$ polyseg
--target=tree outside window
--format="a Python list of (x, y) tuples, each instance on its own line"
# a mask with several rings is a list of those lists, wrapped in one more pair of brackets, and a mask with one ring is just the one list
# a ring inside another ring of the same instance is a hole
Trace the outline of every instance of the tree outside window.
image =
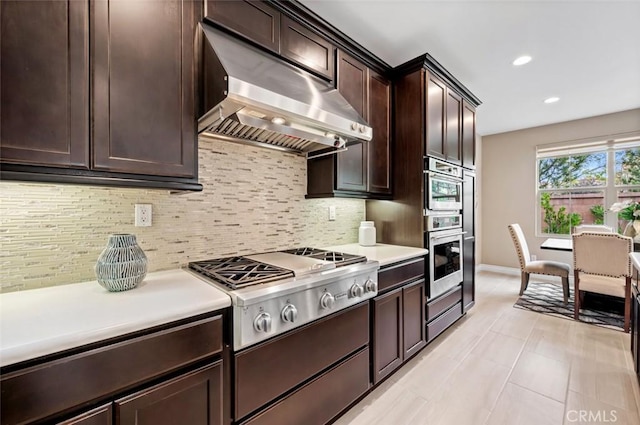
[(607, 220), (606, 210), (614, 202), (627, 200), (640, 201), (640, 147), (635, 147), (614, 150), (603, 145), (602, 150), (573, 154), (568, 154), (538, 158), (538, 196), (540, 232), (547, 234), (570, 234), (575, 226), (582, 224), (600, 224), (617, 225), (620, 232), (625, 227), (626, 223), (613, 217)]

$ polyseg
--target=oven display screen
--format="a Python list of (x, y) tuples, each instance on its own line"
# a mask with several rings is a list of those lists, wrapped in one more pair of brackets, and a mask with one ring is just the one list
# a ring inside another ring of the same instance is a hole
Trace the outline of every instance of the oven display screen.
[(460, 270), (461, 258), (461, 251), (460, 240), (438, 244), (433, 247), (434, 255), (433, 265), (434, 269), (434, 281), (436, 281)]

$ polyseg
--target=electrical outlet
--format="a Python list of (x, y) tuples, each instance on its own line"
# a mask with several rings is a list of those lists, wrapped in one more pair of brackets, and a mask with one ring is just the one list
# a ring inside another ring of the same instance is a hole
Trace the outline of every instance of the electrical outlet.
[(334, 206), (329, 206), (329, 221), (335, 221), (336, 219), (336, 207)]
[(135, 204), (135, 227), (147, 227), (152, 225), (152, 204)]
[(537, 255), (533, 255), (532, 253), (531, 257), (531, 261), (536, 261), (537, 259)]

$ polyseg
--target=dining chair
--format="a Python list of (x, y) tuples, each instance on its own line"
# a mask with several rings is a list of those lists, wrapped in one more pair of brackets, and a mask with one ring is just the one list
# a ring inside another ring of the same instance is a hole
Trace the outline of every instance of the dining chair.
[(574, 272), (574, 319), (579, 321), (579, 312), (581, 304), (581, 292), (591, 292), (624, 298), (624, 331), (629, 332), (631, 300), (631, 285), (632, 267), (629, 253), (633, 251), (633, 239), (616, 233), (583, 232), (572, 236), (573, 240)]
[(543, 260), (531, 261), (527, 243), (521, 228), (518, 224), (510, 224), (508, 227), (519, 259), (521, 272), (521, 282), (520, 295), (522, 296), (528, 285), (530, 274), (536, 274), (556, 276), (560, 277), (563, 289), (563, 300), (565, 305), (568, 304), (569, 292), (569, 281), (568, 277), (571, 269), (570, 265), (565, 263), (547, 260)]
[(613, 233), (614, 229), (611, 227), (606, 225), (590, 224), (586, 224), (584, 225), (580, 225), (573, 227), (573, 233), (592, 232)]

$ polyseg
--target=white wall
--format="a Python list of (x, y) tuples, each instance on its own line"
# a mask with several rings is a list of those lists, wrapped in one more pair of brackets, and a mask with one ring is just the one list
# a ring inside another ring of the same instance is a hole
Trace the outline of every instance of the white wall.
[(571, 253), (540, 250), (539, 246), (545, 238), (535, 236), (535, 215), (536, 207), (535, 184), (536, 172), (535, 147), (542, 144), (616, 135), (640, 130), (640, 109), (626, 111), (550, 125), (481, 137), (481, 177), (480, 181), (482, 198), (479, 217), (481, 232), (479, 255), (482, 264), (519, 268), (517, 257), (506, 226), (511, 223), (520, 223), (532, 253), (540, 258), (572, 263)]

